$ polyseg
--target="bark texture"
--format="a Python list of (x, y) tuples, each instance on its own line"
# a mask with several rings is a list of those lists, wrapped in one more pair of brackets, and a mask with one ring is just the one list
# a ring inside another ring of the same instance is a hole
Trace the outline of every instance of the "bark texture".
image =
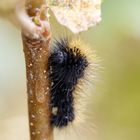
[[(36, 38), (31, 34), (26, 33), (23, 28), (22, 35), (26, 66), (27, 85), (28, 107), (29, 115), (30, 135), (30, 139), (33, 140), (53, 140), (53, 130), (50, 123), (50, 119), (51, 111), (49, 103), (50, 103), (49, 87), (48, 72), (48, 62), (50, 38), (50, 33), (41, 34)], [(45, 4), (45, 0), (27, 0), (26, 3), (26, 7), (28, 15), (32, 18), (36, 17), (38, 10), (42, 8), (40, 7)], [(45, 13), (40, 13), (40, 19), (38, 20), (46, 21)]]

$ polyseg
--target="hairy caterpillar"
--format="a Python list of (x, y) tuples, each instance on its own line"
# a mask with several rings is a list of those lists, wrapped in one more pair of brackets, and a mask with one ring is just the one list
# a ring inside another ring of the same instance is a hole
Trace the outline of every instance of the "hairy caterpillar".
[(96, 62), (97, 58), (95, 53), (93, 53), (93, 51), (88, 49), (86, 45), (78, 39), (70, 40), (66, 38), (63, 39), (57, 40), (56, 40), (53, 46), (52, 51), (49, 58), (49, 76), (51, 83), (50, 94), (51, 98), (51, 102), (52, 114), (51, 123), (53, 126), (61, 128), (66, 126), (74, 121), (79, 121), (84, 115), (85, 105), (85, 101), (91, 85), (91, 81), (94, 80), (95, 71), (96, 67)]

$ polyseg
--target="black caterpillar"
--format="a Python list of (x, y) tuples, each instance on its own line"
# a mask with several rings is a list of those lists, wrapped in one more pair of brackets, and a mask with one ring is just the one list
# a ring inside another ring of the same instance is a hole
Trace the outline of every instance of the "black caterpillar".
[(67, 39), (59, 39), (61, 40), (56, 40), (54, 44), (54, 49), (49, 58), (49, 76), (51, 83), (50, 93), (51, 99), (51, 104), (52, 112), (51, 123), (53, 126), (61, 128), (67, 126), (69, 122), (73, 121), (75, 117), (74, 111), (74, 100), (73, 93), (77, 84), (78, 79), (83, 77), (85, 69), (88, 65), (88, 60), (87, 62), (86, 56), (81, 53), (80, 49), (75, 46), (71, 48), (70, 47), (69, 40)]

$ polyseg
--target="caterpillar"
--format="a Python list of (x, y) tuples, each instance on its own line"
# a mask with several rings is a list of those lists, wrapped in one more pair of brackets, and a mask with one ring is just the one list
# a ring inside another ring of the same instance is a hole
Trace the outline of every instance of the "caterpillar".
[(91, 82), (94, 78), (96, 65), (97, 56), (96, 55), (92, 50), (88, 49), (87, 50), (87, 45), (86, 45), (78, 39), (69, 40), (68, 38), (62, 38), (60, 39), (55, 41), (52, 47), (52, 51), (49, 58), (49, 78), (51, 83), (50, 92), (50, 103), (52, 111), (51, 120), (51, 124), (55, 127), (62, 128), (67, 126), (71, 123), (78, 120), (78, 121), (84, 116), (85, 104), (84, 100), (86, 100), (87, 95), (91, 86), (92, 86)]

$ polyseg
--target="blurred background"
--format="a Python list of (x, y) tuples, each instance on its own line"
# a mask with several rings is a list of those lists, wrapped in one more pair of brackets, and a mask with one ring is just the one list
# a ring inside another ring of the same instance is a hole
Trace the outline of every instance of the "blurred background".
[[(102, 65), (104, 68), (101, 77), (101, 84), (99, 84), (94, 92), (95, 96), (93, 94), (92, 104), (90, 107), (91, 117), (90, 123), (95, 123), (97, 128), (98, 135), (85, 133), (84, 136), (80, 134), (82, 140), (140, 140), (140, 0), (104, 0), (102, 7), (102, 21), (99, 26), (92, 28), (87, 31), (80, 34), (80, 37), (94, 48), (102, 59)], [(25, 67), (24, 57), (21, 37), (20, 36), (20, 31), (16, 29), (13, 25), (7, 21), (0, 19), (0, 140), (29, 140), (28, 126), (27, 103), (26, 90)], [(52, 18), (51, 20), (53, 32), (58, 36), (68, 31), (57, 23), (56, 20)], [(81, 138), (79, 136), (75, 137), (75, 139)], [(74, 138), (71, 137), (67, 140), (74, 139)]]

